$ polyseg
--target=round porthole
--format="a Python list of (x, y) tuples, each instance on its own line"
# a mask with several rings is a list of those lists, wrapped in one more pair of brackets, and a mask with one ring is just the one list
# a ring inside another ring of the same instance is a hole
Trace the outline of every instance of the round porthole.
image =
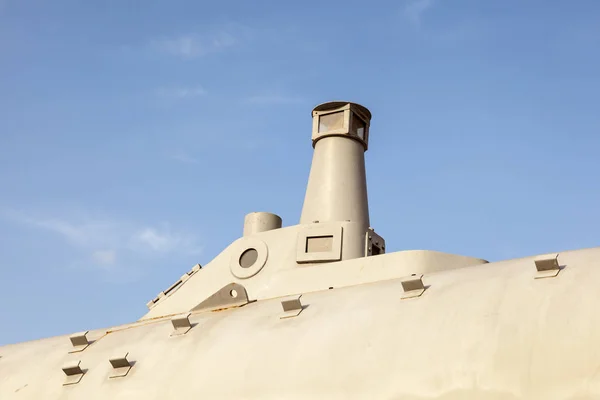
[(239, 259), (239, 265), (243, 268), (249, 268), (253, 266), (256, 262), (258, 258), (258, 253), (256, 249), (252, 248), (245, 250), (242, 254)]
[(241, 279), (249, 278), (255, 275), (263, 268), (266, 263), (268, 255), (267, 245), (261, 240), (256, 238), (243, 238), (234, 244), (230, 261), (230, 269), (233, 275)]

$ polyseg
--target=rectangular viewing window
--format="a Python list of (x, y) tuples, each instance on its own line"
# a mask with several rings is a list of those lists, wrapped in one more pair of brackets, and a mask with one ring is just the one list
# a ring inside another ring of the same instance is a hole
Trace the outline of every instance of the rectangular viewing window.
[(352, 116), (352, 129), (354, 134), (357, 135), (360, 139), (365, 140), (365, 127), (366, 125), (364, 121), (353, 113)]
[(340, 111), (335, 113), (327, 114), (323, 115), (319, 117), (319, 124), (318, 133), (324, 133), (335, 130), (344, 129), (344, 111)]
[(306, 253), (321, 252), (327, 252), (332, 251), (333, 243), (333, 235), (323, 236), (307, 237), (306, 242)]

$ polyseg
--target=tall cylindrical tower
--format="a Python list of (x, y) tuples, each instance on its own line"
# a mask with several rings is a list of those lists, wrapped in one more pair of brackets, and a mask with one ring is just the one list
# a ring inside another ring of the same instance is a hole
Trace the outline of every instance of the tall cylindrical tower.
[(368, 138), (371, 113), (363, 106), (348, 102), (330, 102), (317, 106), (313, 111), (313, 126), (312, 139), (314, 150), (313, 157), (300, 223), (349, 221), (361, 225), (366, 233), (369, 226), (369, 215), (364, 153), (368, 147)]

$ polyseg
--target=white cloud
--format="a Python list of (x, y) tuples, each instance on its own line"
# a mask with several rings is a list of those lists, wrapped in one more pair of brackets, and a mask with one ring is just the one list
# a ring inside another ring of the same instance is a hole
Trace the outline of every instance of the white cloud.
[(224, 30), (218, 30), (213, 32), (205, 34), (192, 33), (170, 38), (165, 38), (153, 41), (150, 45), (159, 51), (169, 55), (176, 56), (185, 59), (192, 59), (208, 55), (212, 53), (219, 52), (236, 45), (239, 40), (231, 33)]
[(171, 239), (168, 236), (157, 233), (153, 228), (147, 228), (137, 233), (134, 239), (143, 244), (149, 245), (153, 250), (160, 251), (165, 251), (172, 247)]
[(63, 219), (51, 218), (37, 218), (18, 212), (11, 212), (6, 214), (13, 219), (25, 224), (47, 230), (59, 234), (72, 244), (80, 246), (87, 246), (109, 242), (114, 238), (114, 234), (118, 231), (114, 223), (109, 221), (96, 220), (92, 221), (88, 220), (77, 223), (74, 223)]
[(42, 218), (19, 212), (12, 211), (3, 213), (5, 217), (22, 224), (58, 235), (74, 248), (88, 255), (88, 259), (96, 266), (103, 269), (120, 267), (121, 257), (130, 262), (141, 261), (150, 257), (175, 253), (190, 254), (200, 254), (202, 249), (198, 242), (196, 235), (181, 231), (175, 231), (167, 224), (156, 226), (139, 225), (129, 222), (104, 219), (76, 218)]
[(410, 21), (416, 25), (420, 25), (422, 20), (423, 15), (434, 6), (435, 0), (411, 0), (404, 8), (404, 14)]
[(166, 253), (178, 250), (179, 249), (186, 249), (191, 250), (193, 246), (193, 242), (189, 236), (171, 232), (168, 228), (162, 231), (156, 229), (151, 227), (147, 227), (140, 230), (132, 236), (132, 244), (135, 248), (139, 246), (147, 248), (155, 252)]

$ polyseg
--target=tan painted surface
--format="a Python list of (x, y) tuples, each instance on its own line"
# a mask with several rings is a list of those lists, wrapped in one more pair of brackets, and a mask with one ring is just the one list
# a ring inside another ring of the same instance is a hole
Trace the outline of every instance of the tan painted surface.
[(274, 214), (265, 212), (254, 212), (245, 216), (243, 234), (243, 236), (250, 236), (254, 234), (270, 230), (282, 228), (282, 219), (278, 216)]
[[(67, 354), (71, 345), (67, 336), (0, 348), (0, 398), (55, 399), (198, 398), (253, 399), (366, 399), (600, 399), (600, 347), (593, 345), (600, 334), (600, 314), (596, 309), (600, 296), (592, 282), (600, 282), (600, 248), (559, 254), (566, 267), (556, 278), (534, 279), (535, 267), (532, 258), (476, 266), (428, 274), (423, 279), (428, 288), (421, 297), (403, 300), (400, 279), (304, 294), (301, 298), (306, 307), (296, 318), (280, 319), (282, 308), (278, 299), (255, 302), (237, 309), (191, 315), (190, 320), (196, 325), (184, 336), (169, 338), (172, 327), (168, 319), (151, 321), (136, 327), (123, 327), (108, 334), (101, 331), (90, 332), (89, 337), (99, 339), (79, 355)], [(117, 381), (108, 378), (111, 368), (108, 360), (114, 352), (128, 352), (135, 364), (129, 374)], [(63, 388), (64, 375), (60, 368), (69, 358), (80, 358), (82, 367), (88, 370), (78, 385)]]
[[(370, 256), (373, 243), (386, 244), (369, 226), (363, 151), (367, 149), (370, 114), (364, 107), (350, 103), (323, 104), (314, 111), (313, 143), (315, 150), (301, 224), (282, 228), (279, 217), (266, 212), (247, 215), (242, 236), (201, 269), (195, 267), (149, 303), (149, 313), (129, 325), (81, 333), (71, 340), (70, 335), (0, 347), (0, 399), (308, 399), (545, 399), (600, 399), (600, 347), (595, 345), (600, 334), (600, 313), (595, 309), (600, 299), (600, 247), (493, 263), (480, 259), (423, 250), (414, 250)], [(327, 119), (336, 132), (319, 132), (319, 117), (341, 110), (344, 116)], [(357, 123), (353, 112), (362, 117)]]

